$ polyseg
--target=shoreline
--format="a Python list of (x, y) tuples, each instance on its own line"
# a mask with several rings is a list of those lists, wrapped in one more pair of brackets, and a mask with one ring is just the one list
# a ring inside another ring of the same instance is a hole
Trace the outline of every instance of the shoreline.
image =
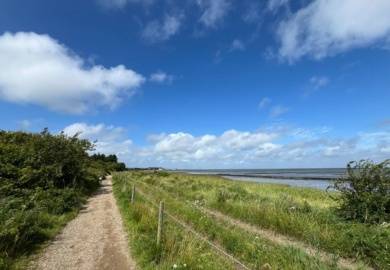
[(280, 175), (258, 174), (244, 174), (222, 173), (213, 173), (209, 172), (201, 173), (203, 172), (183, 171), (175, 171), (178, 172), (196, 175), (202, 175), (228, 177), (243, 177), (254, 178), (273, 179), (294, 180), (311, 180), (309, 181), (316, 180), (322, 181), (325, 180), (330, 181), (334, 181), (342, 177), (338, 177), (316, 176), (292, 176)]
[(314, 177), (306, 176), (298, 176), (272, 175), (268, 175), (260, 174), (256, 175), (250, 174), (232, 174), (222, 173), (220, 174), (211, 174), (214, 175), (222, 176), (239, 177), (259, 178), (273, 179), (300, 180), (328, 180), (330, 181), (338, 179), (338, 178), (333, 177), (319, 176)]

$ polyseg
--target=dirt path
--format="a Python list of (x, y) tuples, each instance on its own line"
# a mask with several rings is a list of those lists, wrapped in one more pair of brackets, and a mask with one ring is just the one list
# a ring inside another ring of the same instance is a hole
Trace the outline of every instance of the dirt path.
[[(301, 242), (294, 240), (270, 230), (263, 229), (258, 227), (241, 221), (228, 216), (218, 211), (212, 210), (202, 207), (198, 207), (204, 212), (209, 215), (219, 220), (225, 221), (249, 232), (256, 234), (277, 244), (287, 246), (292, 246), (298, 248), (302, 250), (307, 254), (311, 256), (317, 256), (323, 261), (327, 262), (331, 262), (335, 259), (333, 255), (323, 251), (317, 249)], [(338, 267), (344, 269), (373, 269), (368, 266), (361, 263), (357, 263), (352, 260), (343, 258), (338, 258), (337, 263)]]
[(103, 270), (107, 269), (124, 270), (131, 270), (136, 269), (134, 261), (130, 258), (128, 248), (126, 235), (123, 229), (121, 218), (114, 198), (112, 192), (111, 176), (108, 179), (103, 181), (102, 186), (98, 193), (89, 199), (87, 204), (77, 217), (68, 224), (64, 229), (44, 251), (42, 255), (32, 264), (31, 269), (54, 270)]

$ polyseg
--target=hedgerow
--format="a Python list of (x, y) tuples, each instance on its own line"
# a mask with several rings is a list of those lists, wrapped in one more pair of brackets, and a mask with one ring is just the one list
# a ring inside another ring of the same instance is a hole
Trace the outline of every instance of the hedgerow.
[(35, 134), (31, 133), (0, 131), (0, 269), (13, 268), (18, 258), (28, 254), (36, 248), (39, 244), (55, 235), (64, 224), (77, 213), (88, 195), (99, 186), (99, 179), (111, 171), (123, 169), (124, 164), (118, 164), (116, 156), (112, 156), (107, 161), (105, 156), (90, 157), (88, 153), (93, 150), (93, 145), (87, 140), (80, 139), (76, 136), (70, 137), (63, 134), (53, 135), (46, 129), (40, 133)]

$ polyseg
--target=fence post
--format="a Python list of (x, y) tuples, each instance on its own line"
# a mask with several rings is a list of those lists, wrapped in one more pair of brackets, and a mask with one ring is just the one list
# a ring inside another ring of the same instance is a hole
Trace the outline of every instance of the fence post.
[(158, 220), (157, 241), (157, 245), (160, 245), (163, 231), (163, 218), (164, 206), (164, 202), (162, 201), (160, 201), (159, 211)]
[(133, 204), (135, 200), (135, 191), (136, 193), (135, 189), (135, 185), (132, 186), (131, 200), (131, 204)]

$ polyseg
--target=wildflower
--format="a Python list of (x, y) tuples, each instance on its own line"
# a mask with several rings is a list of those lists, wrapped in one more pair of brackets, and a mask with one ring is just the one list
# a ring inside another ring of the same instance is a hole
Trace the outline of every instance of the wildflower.
[(175, 269), (178, 267), (177, 264), (174, 264), (173, 267)]

